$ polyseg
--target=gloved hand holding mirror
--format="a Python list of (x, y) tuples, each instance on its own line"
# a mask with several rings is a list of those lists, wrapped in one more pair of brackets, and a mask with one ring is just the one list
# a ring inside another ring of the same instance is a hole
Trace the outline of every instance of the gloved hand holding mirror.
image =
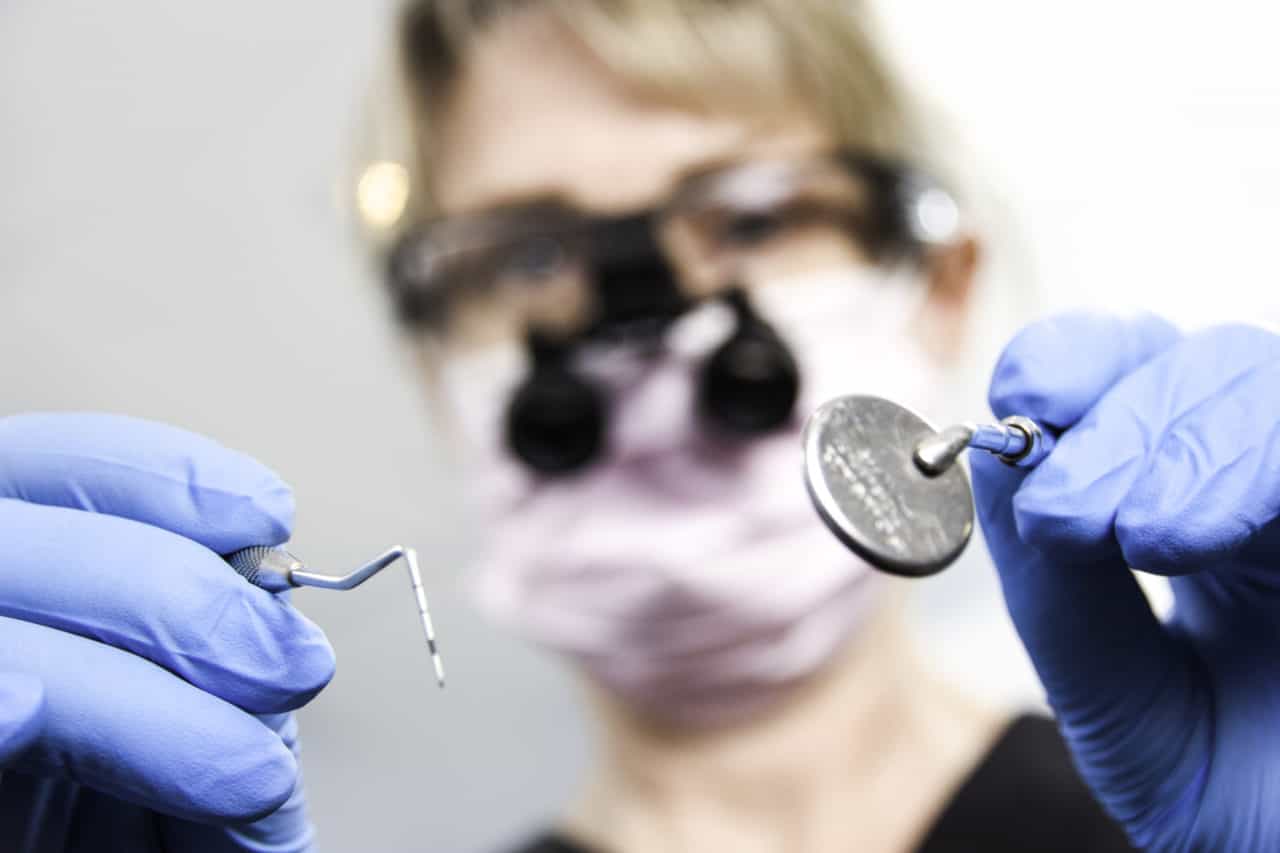
[[(1280, 817), (1265, 794), (1280, 784), (1280, 749), (1272, 725), (1280, 711), (1280, 425), (1280, 337), (1257, 327), (1227, 326), (1185, 335), (1159, 319), (1068, 315), (1030, 325), (1009, 344), (995, 369), (989, 399), (996, 416), (1025, 416), (1058, 440), (1037, 467), (1017, 467), (984, 452), (971, 457), (976, 507), (1011, 613), (1084, 780), (1139, 847), (1151, 850), (1270, 850), (1280, 845)], [(814, 497), (846, 543), (868, 554), (898, 531), (942, 529), (935, 552), (907, 567), (939, 568), (963, 546), (969, 487), (956, 467), (930, 481), (915, 463), (920, 436), (934, 433), (896, 405), (853, 399), (818, 411), (806, 446)], [(1163, 624), (1153, 613), (1131, 569), (1171, 576), (1176, 608)], [(886, 558), (878, 563), (903, 574), (902, 566)], [(945, 450), (946, 436), (924, 446)]]

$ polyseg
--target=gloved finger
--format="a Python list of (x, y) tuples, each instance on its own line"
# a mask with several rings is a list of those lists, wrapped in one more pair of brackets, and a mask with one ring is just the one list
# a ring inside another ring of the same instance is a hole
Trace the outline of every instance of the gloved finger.
[(39, 733), (43, 725), (45, 706), (43, 686), (39, 679), (25, 673), (11, 672), (0, 672), (0, 767), (28, 746)]
[[(1253, 327), (1231, 326), (1212, 329), (1199, 334), (1134, 377), (1124, 401), (1145, 420), (1150, 436), (1142, 470), (1116, 510), (1115, 534), (1125, 557), (1134, 568), (1166, 574), (1183, 574), (1228, 559), (1280, 516), (1280, 336)], [(1112, 405), (1099, 410), (1098, 418), (1109, 416)]]
[(297, 770), (294, 758), (279, 736), (256, 718), (126, 651), (41, 625), (0, 617), (0, 669), (26, 673), (44, 683), (46, 709), (43, 729), (12, 765), (18, 772), (66, 778), (147, 808), (200, 821), (227, 822), (256, 820), (285, 804), (295, 788)]
[(292, 492), (275, 474), (251, 458), (194, 433), (150, 421), (105, 414), (39, 413), (0, 418), (0, 496), (49, 505), (76, 508), (133, 519), (178, 533), (222, 554), (253, 545), (273, 545), (288, 541), (295, 516)]
[(1005, 348), (994, 369), (989, 391), (989, 405), (998, 418), (1019, 414), (1061, 431), (1075, 424), (1113, 384), (1142, 364), (1175, 344), (1181, 335), (1170, 323), (1150, 313), (1128, 317), (1083, 313), (1067, 313), (1033, 323), (1021, 330)]
[[(202, 853), (303, 853), (312, 849), (316, 832), (307, 814), (304, 787), (300, 777), (293, 793), (283, 806), (265, 817), (247, 824), (211, 825), (172, 817), (160, 822), (159, 833), (165, 849), (198, 851)], [(297, 722), (293, 715), (280, 715), (263, 721), (275, 729), (297, 759), (298, 753)]]
[(246, 582), (217, 555), (188, 538), (123, 518), (3, 499), (0, 508), (0, 614), (82, 635), (133, 652), (181, 676), (197, 687), (252, 712), (269, 713), (300, 707), (330, 680), (334, 669), (333, 651), (321, 630), (285, 601)]
[(1204, 568), (1241, 545), (1280, 513), (1280, 443), (1275, 436), (1279, 419), (1280, 337), (1249, 327), (1221, 327), (1192, 336), (1138, 368), (1115, 384), (1076, 426), (1060, 439), (1052, 454), (1031, 474), (1013, 502), (1022, 539), (1045, 548), (1060, 548), (1080, 556), (1118, 553), (1133, 568), (1173, 574)]
[[(1209, 692), (1192, 658), (1159, 623), (1122, 558), (1093, 560), (1079, 551), (1028, 544), (1018, 535), (1014, 518), (1015, 495), (1028, 475), (984, 453), (970, 458), (977, 513), (999, 574), (1007, 607), (1085, 778), (1138, 842), (1159, 824), (1166, 804), (1193, 790), (1208, 760), (1212, 735)], [(1131, 737), (1136, 730), (1145, 733), (1141, 739)]]
[[(1164, 320), (1151, 314), (1124, 317), (1073, 312), (1026, 326), (1008, 345), (997, 362), (989, 393), (992, 409), (1000, 417), (1019, 413), (1058, 430), (1068, 430), (1014, 498), (1018, 535), (1027, 540), (1046, 545), (1045, 536), (1072, 543), (1081, 560), (1109, 559), (1117, 549), (1111, 531), (1115, 508), (1142, 464), (1132, 447), (1142, 444), (1142, 425), (1129, 418), (1107, 419), (1107, 432), (1100, 441), (1088, 423), (1079, 423), (1101, 398), (1140, 367), (1176, 345), (1180, 333)], [(1082, 499), (1068, 503), (1058, 501), (1055, 496), (1063, 492), (1079, 494)]]

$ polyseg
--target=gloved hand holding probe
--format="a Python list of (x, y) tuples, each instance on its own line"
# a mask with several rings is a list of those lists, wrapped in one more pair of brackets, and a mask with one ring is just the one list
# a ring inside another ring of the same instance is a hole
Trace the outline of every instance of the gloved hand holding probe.
[[(981, 453), (971, 457), (978, 513), (999, 570), (1009, 610), (1038, 672), (1083, 777), (1138, 845), (1147, 850), (1280, 850), (1280, 738), (1280, 393), (1280, 337), (1254, 327), (1221, 327), (1186, 337), (1153, 316), (1122, 320), (1073, 315), (1030, 326), (1009, 345), (995, 371), (989, 399), (997, 416), (1020, 413), (1062, 432), (1055, 450), (1029, 474)], [(1128, 567), (1171, 576), (1177, 605), (1167, 625), (1154, 616)]]
[(219, 556), (248, 546), (279, 544), (290, 536), (294, 502), (289, 488), (262, 465), (207, 439), (155, 423), (104, 415), (49, 414), (0, 418), (0, 839), (21, 839), (31, 849), (238, 851), (308, 849), (311, 836), (295, 759), (296, 725), (290, 712), (304, 704), (328, 683), (334, 669), (334, 655), (322, 632), (283, 599), (245, 582)]

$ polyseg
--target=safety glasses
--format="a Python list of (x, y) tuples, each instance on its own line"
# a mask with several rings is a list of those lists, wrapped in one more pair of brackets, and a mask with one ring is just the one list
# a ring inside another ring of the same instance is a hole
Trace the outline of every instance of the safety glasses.
[(532, 330), (556, 338), (642, 333), (657, 328), (695, 303), (757, 280), (798, 273), (825, 263), (882, 264), (917, 260), (930, 245), (950, 240), (959, 224), (957, 206), (943, 189), (908, 168), (849, 151), (801, 159), (750, 161), (687, 176), (661, 205), (620, 216), (589, 215), (553, 198), (472, 215), (427, 221), (405, 233), (389, 257), (387, 279), (402, 319), (411, 326), (466, 343), (525, 336)]

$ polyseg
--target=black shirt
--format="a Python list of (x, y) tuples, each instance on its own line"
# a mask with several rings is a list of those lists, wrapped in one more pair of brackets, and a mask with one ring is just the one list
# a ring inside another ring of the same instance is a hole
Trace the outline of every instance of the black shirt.
[[(1065, 745), (1052, 721), (1042, 717), (1022, 716), (1013, 721), (959, 789), (930, 830), (917, 853), (1120, 853), (1134, 850), (1118, 825), (1107, 816), (1077, 774)], [(606, 853), (589, 850), (557, 835), (546, 835), (514, 853)]]

